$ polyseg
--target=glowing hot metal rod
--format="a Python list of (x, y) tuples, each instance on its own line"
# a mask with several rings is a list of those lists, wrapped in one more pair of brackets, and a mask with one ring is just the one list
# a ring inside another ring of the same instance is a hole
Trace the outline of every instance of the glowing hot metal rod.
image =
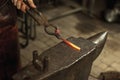
[(57, 26), (51, 24), (46, 26), (45, 25), (44, 29), (47, 34), (52, 35), (56, 37), (58, 37), (56, 38), (61, 40), (66, 44), (72, 48), (76, 50), (80, 51), (81, 48), (78, 46), (74, 44), (66, 39), (65, 39), (60, 35), (60, 31)]
[(76, 50), (80, 51), (81, 48), (71, 42), (67, 40), (62, 38), (63, 42), (65, 43), (72, 48)]

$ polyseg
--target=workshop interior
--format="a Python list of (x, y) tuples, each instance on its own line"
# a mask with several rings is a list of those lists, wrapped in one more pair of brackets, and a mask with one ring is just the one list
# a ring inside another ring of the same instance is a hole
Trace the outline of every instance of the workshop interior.
[[(0, 80), (120, 80), (120, 0), (33, 0), (37, 8), (29, 8), (25, 13), (15, 7), (15, 12), (11, 7), (8, 0), (3, 0), (0, 4), (4, 4), (0, 8), (0, 76)], [(28, 0), (22, 0), (29, 6)], [(15, 25), (17, 27), (8, 27), (11, 25)], [(5, 47), (4, 46), (8, 44), (12, 44)], [(21, 54), (13, 54), (17, 52)], [(4, 28), (4, 26), (8, 26)], [(18, 39), (17, 37), (18, 34)]]

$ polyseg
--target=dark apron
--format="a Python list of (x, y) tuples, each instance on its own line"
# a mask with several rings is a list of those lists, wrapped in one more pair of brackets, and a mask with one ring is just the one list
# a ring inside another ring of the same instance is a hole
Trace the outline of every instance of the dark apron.
[(19, 68), (20, 64), (20, 56), (19, 52), (18, 37), (18, 30), (16, 26), (16, 22), (17, 18), (15, 9), (11, 2), (11, 0), (0, 0), (0, 80), (12, 80), (12, 75), (16, 73)]

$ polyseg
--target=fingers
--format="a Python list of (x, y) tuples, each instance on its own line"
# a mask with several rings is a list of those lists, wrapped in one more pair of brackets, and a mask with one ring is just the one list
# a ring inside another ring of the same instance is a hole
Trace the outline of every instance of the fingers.
[[(15, 7), (16, 5), (17, 9), (20, 9), (24, 12), (26, 12), (27, 8), (28, 9), (30, 8), (22, 1), (24, 0), (11, 0), (13, 3)], [(35, 4), (34, 4), (33, 0), (27, 0), (30, 6), (30, 7), (35, 8), (36, 8)]]
[(22, 9), (21, 8), (23, 1), (21, 0), (17, 0), (17, 1), (16, 5), (18, 9)]
[(12, 1), (14, 5), (15, 6), (19, 9), (20, 9), (22, 4), (23, 0), (12, 0)]
[(36, 7), (34, 3), (33, 0), (28, 0), (29, 5), (33, 8), (37, 8)]
[(22, 1), (21, 10), (22, 11), (25, 13), (26, 13), (26, 10), (30, 8), (23, 2)]
[(12, 1), (16, 7), (17, 1), (18, 0), (12, 0)]

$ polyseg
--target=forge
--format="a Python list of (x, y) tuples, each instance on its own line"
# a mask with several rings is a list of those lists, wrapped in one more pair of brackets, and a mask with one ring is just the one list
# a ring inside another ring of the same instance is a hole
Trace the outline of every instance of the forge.
[(77, 38), (73, 37), (68, 38), (68, 40), (81, 48), (80, 51), (74, 49), (70, 47), (63, 42), (61, 42), (45, 51), (39, 55), (38, 54), (39, 50), (37, 51), (33, 51), (33, 60), (25, 67), (20, 71), (13, 76), (13, 79), (16, 80), (88, 80), (89, 75), (91, 70), (92, 65), (94, 61), (100, 54), (103, 48), (106, 41), (107, 36), (107, 32), (101, 32), (89, 38), (85, 39), (81, 37)]

